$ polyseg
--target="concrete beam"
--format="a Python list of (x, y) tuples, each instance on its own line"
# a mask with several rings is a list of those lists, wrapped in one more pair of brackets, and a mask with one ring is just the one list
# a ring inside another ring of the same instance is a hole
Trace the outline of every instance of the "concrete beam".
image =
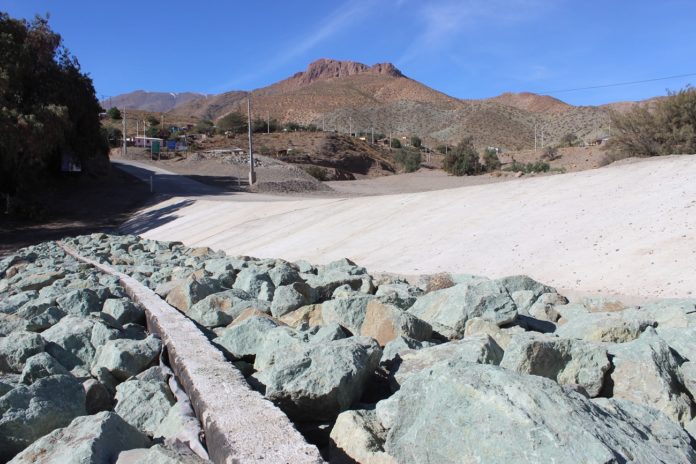
[(63, 243), (59, 243), (65, 252), (79, 260), (95, 267), (104, 273), (116, 276), (132, 300), (143, 307), (146, 313), (148, 330), (159, 335), (167, 351), (172, 368), (181, 384), (188, 395), (205, 432), (208, 452), (212, 461), (216, 463), (319, 463), (324, 462), (315, 446), (308, 444), (283, 412), (257, 392), (251, 389), (243, 376), (203, 334), (192, 321), (164, 301), (155, 293), (129, 276), (106, 265), (80, 255), (77, 251)]

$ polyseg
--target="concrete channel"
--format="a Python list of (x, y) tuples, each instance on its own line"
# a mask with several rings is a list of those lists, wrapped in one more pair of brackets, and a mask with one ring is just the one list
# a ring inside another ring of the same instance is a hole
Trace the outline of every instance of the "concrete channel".
[(131, 299), (146, 311), (148, 330), (159, 335), (167, 351), (170, 364), (177, 378), (189, 397), (194, 410), (204, 429), (207, 448), (211, 460), (217, 464), (248, 463), (256, 462), (273, 463), (324, 463), (317, 448), (306, 441), (283, 412), (259, 393), (251, 389), (242, 374), (210, 342), (193, 322), (163, 300), (151, 290), (129, 276), (116, 270), (109, 266), (83, 256), (71, 247), (59, 242), (62, 249), (74, 258), (91, 265), (103, 272), (117, 277)]

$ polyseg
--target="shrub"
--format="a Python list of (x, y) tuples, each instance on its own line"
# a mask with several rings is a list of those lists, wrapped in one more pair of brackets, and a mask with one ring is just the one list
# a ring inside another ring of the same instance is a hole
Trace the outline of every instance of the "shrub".
[(316, 179), (320, 181), (326, 181), (328, 178), (328, 171), (325, 169), (318, 166), (308, 166), (304, 168), (307, 173)]
[(677, 154), (696, 153), (696, 89), (688, 86), (677, 92), (669, 92), (668, 96), (657, 102), (652, 110), (644, 107), (637, 107), (624, 114), (612, 113), (611, 117), (612, 125), (612, 132), (608, 147), (613, 157), (646, 156), (655, 156)]
[(506, 170), (514, 172), (521, 172), (529, 174), (534, 173), (548, 172), (550, 169), (550, 165), (543, 161), (539, 161), (532, 163), (528, 163), (526, 164), (514, 161), (512, 163)]
[(405, 172), (413, 172), (419, 169), (422, 160), (420, 152), (417, 150), (400, 149), (395, 156), (395, 161), (401, 165), (404, 168)]
[(214, 130), (214, 124), (211, 120), (205, 119), (203, 119), (197, 123), (195, 127), (195, 131), (200, 134), (211, 134)]
[(571, 147), (576, 145), (580, 141), (579, 140), (576, 134), (572, 133), (566, 133), (561, 139), (561, 145), (567, 147)]
[(443, 169), (449, 173), (457, 176), (478, 174), (482, 172), (483, 168), (479, 160), (479, 156), (473, 144), (473, 137), (470, 136), (465, 138), (452, 150), (446, 155), (443, 164)]
[(451, 149), (451, 147), (449, 147), (446, 145), (438, 145), (435, 150), (442, 154), (444, 154), (448, 153)]
[(247, 117), (242, 114), (243, 113), (237, 111), (233, 111), (224, 116), (217, 121), (217, 126), (219, 130), (224, 132), (229, 131), (233, 133), (240, 134), (247, 132), (248, 128), (247, 121)]
[(399, 139), (395, 138), (394, 137), (391, 141), (391, 145), (390, 143), (391, 148), (395, 148), (399, 149), (402, 148), (402, 145)]
[(107, 112), (107, 115), (113, 120), (120, 120), (123, 118), (119, 109), (115, 107), (111, 107)]
[(412, 136), (410, 140), (412, 146), (416, 148), (420, 148), (422, 145), (422, 140), (417, 136)]
[(501, 163), (497, 155), (497, 151), (493, 149), (486, 149), (483, 156), (484, 166), (486, 171), (489, 172), (495, 171), (501, 167)]
[(552, 161), (560, 158), (560, 156), (556, 147), (552, 146), (549, 146), (545, 147), (541, 156), (541, 159), (544, 160)]

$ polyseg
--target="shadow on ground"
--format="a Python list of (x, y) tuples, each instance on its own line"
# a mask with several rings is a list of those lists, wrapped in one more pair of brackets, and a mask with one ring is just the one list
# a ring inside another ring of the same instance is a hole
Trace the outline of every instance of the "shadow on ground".
[(139, 235), (153, 229), (175, 220), (180, 217), (174, 213), (193, 204), (195, 200), (187, 199), (182, 199), (181, 201), (158, 208), (142, 212), (136, 215), (122, 224), (118, 229), (119, 233)]

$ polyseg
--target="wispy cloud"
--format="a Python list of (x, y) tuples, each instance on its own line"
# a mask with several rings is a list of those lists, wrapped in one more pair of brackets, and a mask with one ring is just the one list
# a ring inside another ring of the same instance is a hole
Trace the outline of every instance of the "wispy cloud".
[(421, 31), (408, 46), (398, 61), (399, 64), (404, 64), (426, 54), (440, 51), (452, 44), (456, 43), (464, 32), (477, 30), (494, 32), (495, 28), (528, 19), (538, 14), (546, 0), (438, 0), (431, 2), (424, 2), (417, 7), (416, 14), (421, 23)]
[(340, 5), (317, 23), (315, 27), (311, 28), (311, 32), (293, 41), (294, 45), (278, 52), (268, 60), (266, 65), (259, 68), (254, 72), (241, 76), (225, 84), (226, 88), (245, 84), (279, 68), (295, 59), (304, 55), (322, 43), (339, 34), (364, 16), (376, 2), (376, 0), (348, 0)]

